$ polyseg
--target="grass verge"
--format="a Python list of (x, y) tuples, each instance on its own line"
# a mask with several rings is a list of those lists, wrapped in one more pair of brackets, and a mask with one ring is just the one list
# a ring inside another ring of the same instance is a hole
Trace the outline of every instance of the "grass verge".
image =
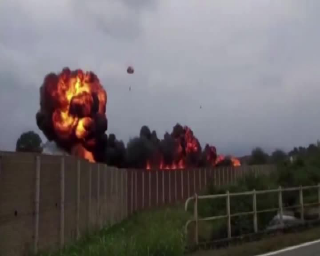
[(211, 255), (220, 256), (252, 256), (266, 253), (283, 249), (292, 246), (315, 240), (320, 239), (320, 227), (316, 227), (318, 228), (314, 228), (300, 232), (285, 234), (279, 234), (259, 241), (246, 243), (245, 244), (232, 246), (224, 249), (213, 250), (203, 251), (199, 251), (189, 255), (192, 256), (207, 256)]
[(179, 256), (183, 255), (185, 248), (185, 240), (183, 227), (186, 221), (190, 216), (180, 208), (167, 208), (158, 210), (140, 213), (135, 215), (123, 222), (110, 228), (104, 229), (95, 234), (89, 236), (69, 246), (60, 251), (41, 253), (40, 256), (102, 256), (106, 255), (111, 256), (169, 256)]

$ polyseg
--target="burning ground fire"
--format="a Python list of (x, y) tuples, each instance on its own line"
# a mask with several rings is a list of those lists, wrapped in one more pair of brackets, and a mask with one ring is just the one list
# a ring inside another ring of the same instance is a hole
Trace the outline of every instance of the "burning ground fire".
[(194, 135), (191, 129), (187, 126), (183, 127), (181, 125), (177, 124), (172, 131), (171, 135), (166, 134), (163, 141), (168, 141), (172, 140), (174, 150), (173, 159), (165, 161), (166, 149), (160, 147), (160, 162), (156, 161), (146, 160), (146, 169), (150, 170), (153, 169), (166, 169), (170, 170), (179, 169), (184, 169), (190, 167), (195, 167), (200, 164), (207, 166), (218, 166), (222, 164), (226, 161), (230, 161), (230, 165), (235, 166), (241, 166), (239, 159), (232, 157), (226, 157), (222, 155), (217, 155), (216, 148), (207, 144), (202, 153), (200, 144), (198, 140)]
[(94, 73), (90, 72), (85, 73), (81, 70), (72, 71), (66, 67), (59, 75), (52, 73), (46, 76), (40, 90), (40, 109), (36, 117), (38, 126), (50, 141), (54, 140), (58, 146), (70, 153), (86, 159), (92, 162), (96, 161), (95, 154), (99, 147), (99, 137), (103, 136), (107, 128), (106, 108), (107, 96), (106, 92), (100, 83), (98, 78)]

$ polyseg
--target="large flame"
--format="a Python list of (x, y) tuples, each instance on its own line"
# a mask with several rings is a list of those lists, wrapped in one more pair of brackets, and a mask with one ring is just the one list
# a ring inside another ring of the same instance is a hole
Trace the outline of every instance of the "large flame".
[[(107, 99), (107, 94), (100, 83), (98, 78), (94, 73), (90, 72), (85, 73), (81, 70), (71, 71), (66, 67), (60, 74), (50, 74), (46, 76), (44, 83), (41, 89), (41, 109), (37, 116), (38, 125), (50, 140), (55, 140), (61, 146), (71, 153), (79, 156), (91, 161), (95, 160), (94, 155), (92, 151), (96, 144), (97, 133), (103, 134), (107, 127), (107, 120), (105, 116)], [(44, 123), (46, 121), (50, 123)]]
[(215, 165), (218, 165), (225, 160), (229, 159), (231, 161), (232, 165), (232, 166), (236, 167), (241, 166), (240, 160), (232, 156), (228, 158), (227, 158), (223, 155), (219, 155), (216, 160)]
[[(198, 140), (194, 135), (192, 131), (189, 127), (176, 126), (177, 128), (176, 130), (174, 129), (170, 136), (174, 139), (175, 143), (174, 158), (172, 162), (166, 164), (162, 155), (160, 158), (160, 162), (153, 163), (150, 159), (146, 163), (146, 170), (157, 169), (166, 169), (171, 170), (180, 169), (184, 169), (188, 167), (194, 167), (190, 161), (192, 161), (192, 157), (194, 156), (199, 159), (199, 157), (202, 153), (200, 144)], [(233, 157), (226, 158), (222, 155), (217, 155), (216, 148), (207, 144), (204, 150), (205, 158), (206, 163), (210, 166), (216, 166), (220, 164), (225, 160), (230, 159), (232, 166), (240, 166), (240, 162), (237, 158)]]

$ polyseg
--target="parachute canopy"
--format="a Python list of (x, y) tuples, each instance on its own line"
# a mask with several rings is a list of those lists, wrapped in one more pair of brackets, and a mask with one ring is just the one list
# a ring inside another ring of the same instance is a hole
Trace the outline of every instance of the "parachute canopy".
[(129, 74), (133, 74), (134, 72), (134, 68), (131, 66), (130, 65), (127, 69), (127, 73)]

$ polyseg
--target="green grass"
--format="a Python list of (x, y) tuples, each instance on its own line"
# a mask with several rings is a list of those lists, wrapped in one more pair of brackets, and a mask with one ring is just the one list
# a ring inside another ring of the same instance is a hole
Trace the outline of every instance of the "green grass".
[(285, 234), (277, 235), (273, 237), (266, 238), (262, 240), (254, 242), (245, 243), (241, 245), (231, 246), (225, 249), (214, 250), (204, 251), (199, 251), (188, 256), (192, 256), (213, 256), (211, 255), (218, 256), (251, 256), (258, 255), (266, 253), (283, 249), (288, 247), (307, 242), (319, 239), (320, 237), (320, 227), (312, 229), (297, 233)]
[(40, 254), (40, 256), (129, 256), (179, 256), (183, 255), (185, 248), (184, 226), (190, 215), (185, 212), (180, 208), (166, 208), (154, 211), (140, 213), (117, 225), (110, 228), (106, 228), (75, 243), (58, 252), (49, 253), (49, 252)]

